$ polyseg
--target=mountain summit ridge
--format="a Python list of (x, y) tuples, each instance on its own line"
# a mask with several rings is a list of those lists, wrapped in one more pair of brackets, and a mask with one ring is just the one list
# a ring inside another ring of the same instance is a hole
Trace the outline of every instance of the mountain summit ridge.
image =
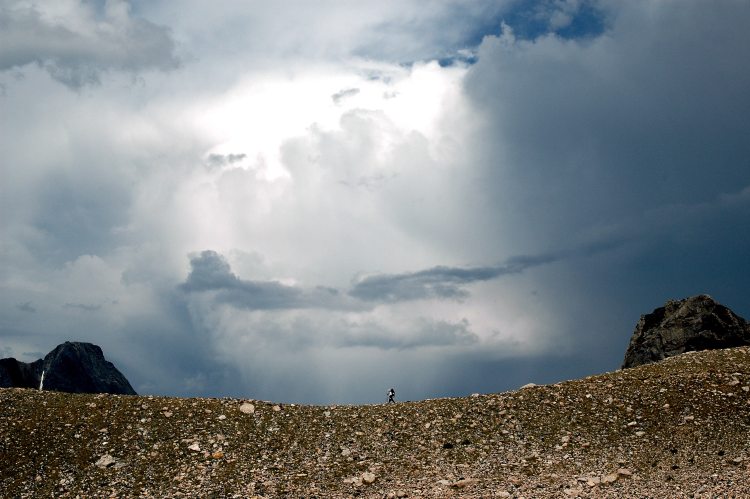
[(0, 359), (0, 387), (38, 388), (44, 372), (43, 389), (73, 393), (102, 393), (136, 395), (135, 391), (122, 373), (110, 362), (106, 360), (100, 347), (91, 343), (66, 341), (56, 347), (43, 358), (30, 363), (21, 362), (13, 358)]

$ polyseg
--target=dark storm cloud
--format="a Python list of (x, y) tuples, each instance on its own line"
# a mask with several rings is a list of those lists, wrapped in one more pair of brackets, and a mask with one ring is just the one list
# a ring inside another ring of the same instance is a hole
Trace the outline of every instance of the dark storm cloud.
[(350, 291), (351, 295), (361, 300), (388, 303), (435, 298), (460, 300), (469, 296), (469, 292), (464, 288), (472, 283), (493, 280), (508, 275), (519, 274), (530, 268), (552, 263), (566, 259), (593, 255), (616, 248), (625, 243), (624, 239), (604, 239), (570, 250), (562, 250), (555, 253), (532, 255), (518, 255), (507, 259), (505, 263), (493, 266), (477, 267), (457, 267), (439, 266), (415, 272), (396, 274), (381, 274), (368, 276), (356, 282)]
[(130, 15), (127, 3), (112, 3), (100, 11), (85, 3), (67, 5), (69, 9), (63, 12), (45, 12), (46, 5), (29, 5), (19, 2), (10, 2), (0, 6), (0, 71), (35, 63), (47, 70), (52, 77), (71, 87), (75, 87), (98, 82), (100, 71), (111, 69), (130, 71), (138, 71), (146, 69), (172, 69), (179, 63), (174, 53), (175, 47), (168, 29)]
[(304, 306), (302, 292), (296, 288), (271, 281), (257, 281), (241, 280), (233, 273), (227, 261), (220, 255), (213, 251), (204, 251), (190, 260), (192, 269), (185, 283), (181, 285), (183, 291), (192, 292), (219, 291), (218, 301), (231, 304), (245, 308), (254, 309), (300, 308)]
[(320, 286), (307, 290), (293, 286), (289, 286), (276, 281), (255, 281), (239, 279), (232, 271), (229, 264), (223, 256), (214, 251), (206, 250), (190, 259), (191, 271), (186, 280), (179, 288), (188, 293), (205, 292), (216, 292), (216, 301), (240, 308), (253, 310), (296, 309), (314, 308), (333, 309), (348, 309), (347, 301), (336, 289)]
[(462, 286), (479, 281), (486, 281), (504, 275), (521, 272), (527, 266), (510, 264), (493, 267), (459, 268), (440, 266), (412, 273), (392, 274), (384, 274), (365, 277), (354, 285), (350, 292), (352, 296), (366, 301), (393, 302), (433, 298), (452, 299), (459, 299), (467, 297), (468, 293)]
[[(191, 271), (180, 289), (189, 293), (214, 291), (217, 301), (241, 308), (257, 310), (317, 308), (342, 309), (352, 308), (353, 302), (337, 289), (319, 286), (310, 290), (285, 285), (275, 281), (253, 281), (240, 279), (232, 272), (229, 264), (223, 256), (214, 251), (206, 250), (190, 259)], [(440, 266), (412, 273), (371, 275), (356, 282), (347, 294), (357, 300), (374, 303), (389, 303), (436, 298), (453, 300), (466, 298), (469, 294), (465, 287), (475, 282), (491, 280), (505, 275), (521, 273), (528, 268), (552, 262), (567, 255), (558, 255), (517, 256), (509, 259), (504, 265), (468, 268)]]
[[(478, 195), (487, 201), (488, 225), (498, 219), (498, 241), (515, 245), (514, 251), (563, 246), (588, 238), (628, 242), (619, 250), (585, 260), (568, 260), (563, 267), (571, 281), (562, 285), (550, 279), (536, 283), (547, 298), (545, 302), (568, 327), (567, 344), (576, 349), (586, 348), (593, 358), (606, 359), (613, 368), (619, 365), (636, 317), (672, 299), (705, 292), (741, 311), (747, 307), (750, 240), (746, 229), (750, 206), (747, 194), (750, 183), (750, 142), (746, 139), (750, 113), (750, 66), (747, 62), (749, 4), (738, 2), (665, 1), (656, 3), (602, 2), (604, 33), (572, 40), (546, 33), (525, 33), (513, 22), (498, 36), (486, 38), (478, 50), (478, 62), (470, 69), (465, 82), (466, 95), (487, 120), (476, 147), (481, 170)], [(591, 312), (573, 317), (569, 311), (581, 307)]]
[(504, 36), (487, 38), (479, 50), (479, 62), (472, 67), (465, 83), (469, 96), (490, 121), (484, 140), (484, 178), (497, 212), (518, 214), (513, 227), (538, 246), (564, 240), (579, 230), (667, 204), (703, 202), (750, 185), (750, 143), (745, 139), (750, 111), (750, 66), (744, 62), (750, 34), (745, 28), (750, 10), (744, 3), (725, 2), (714, 5), (692, 2), (662, 2), (650, 10), (636, 4), (624, 4), (611, 19), (612, 29), (592, 40), (572, 42), (548, 35), (531, 41), (516, 40), (506, 29)]
[(513, 256), (500, 265), (479, 267), (460, 267), (438, 266), (423, 270), (398, 274), (376, 274), (367, 276), (359, 280), (345, 293), (333, 288), (321, 286), (308, 289), (285, 285), (276, 281), (253, 281), (241, 279), (234, 274), (225, 258), (215, 251), (206, 250), (190, 259), (191, 271), (180, 288), (187, 293), (214, 291), (218, 302), (253, 310), (293, 309), (316, 308), (338, 310), (371, 308), (374, 304), (433, 299), (460, 300), (469, 297), (469, 291), (465, 288), (473, 283), (497, 279), (504, 276), (523, 273), (527, 269), (567, 259), (590, 256), (620, 247), (626, 239), (604, 239), (573, 249), (546, 254)]

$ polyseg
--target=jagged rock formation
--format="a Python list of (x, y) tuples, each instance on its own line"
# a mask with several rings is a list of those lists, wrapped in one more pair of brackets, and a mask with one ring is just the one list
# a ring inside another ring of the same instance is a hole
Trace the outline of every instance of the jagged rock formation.
[(658, 361), (690, 351), (697, 351), (750, 345), (750, 324), (726, 307), (716, 302), (709, 295), (698, 295), (681, 300), (670, 300), (662, 307), (655, 309), (652, 313), (641, 316), (627, 349), (622, 367), (627, 368)]
[(100, 347), (91, 343), (77, 342), (65, 342), (54, 349), (42, 359), (27, 364), (12, 358), (0, 359), (0, 387), (35, 388), (39, 386), (42, 373), (44, 371), (44, 389), (72, 393), (103, 393), (135, 395), (136, 393), (124, 375), (110, 362), (106, 360)]

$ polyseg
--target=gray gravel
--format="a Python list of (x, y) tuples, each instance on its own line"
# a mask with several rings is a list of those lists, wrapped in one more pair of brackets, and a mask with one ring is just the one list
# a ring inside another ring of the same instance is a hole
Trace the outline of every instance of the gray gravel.
[(0, 389), (0, 489), (2, 497), (378, 497), (526, 497), (749, 497), (750, 348), (684, 354), (658, 363), (548, 386), (530, 386), (515, 392), (385, 405), (349, 406), (299, 406), (252, 400), (67, 394), (23, 389)]

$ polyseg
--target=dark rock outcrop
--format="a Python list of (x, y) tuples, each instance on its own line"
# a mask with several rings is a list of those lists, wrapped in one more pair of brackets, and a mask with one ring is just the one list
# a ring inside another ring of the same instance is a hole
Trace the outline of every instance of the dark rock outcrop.
[(20, 362), (14, 358), (5, 358), (0, 360), (0, 387), (11, 387), (34, 388), (38, 387), (39, 383), (39, 375), (42, 371), (42, 365), (43, 361), (41, 359), (31, 363)]
[(726, 307), (716, 302), (709, 295), (698, 295), (681, 300), (670, 300), (662, 307), (655, 309), (652, 313), (641, 316), (628, 346), (622, 367), (627, 368), (658, 361), (684, 352), (727, 348), (750, 345), (750, 324)]
[(105, 359), (100, 347), (91, 343), (75, 342), (65, 342), (54, 349), (42, 359), (29, 363), (21, 362), (13, 358), (0, 359), (0, 387), (13, 387), (38, 388), (43, 371), (44, 373), (43, 389), (73, 393), (89, 393), (136, 394), (129, 382), (113, 364)]

